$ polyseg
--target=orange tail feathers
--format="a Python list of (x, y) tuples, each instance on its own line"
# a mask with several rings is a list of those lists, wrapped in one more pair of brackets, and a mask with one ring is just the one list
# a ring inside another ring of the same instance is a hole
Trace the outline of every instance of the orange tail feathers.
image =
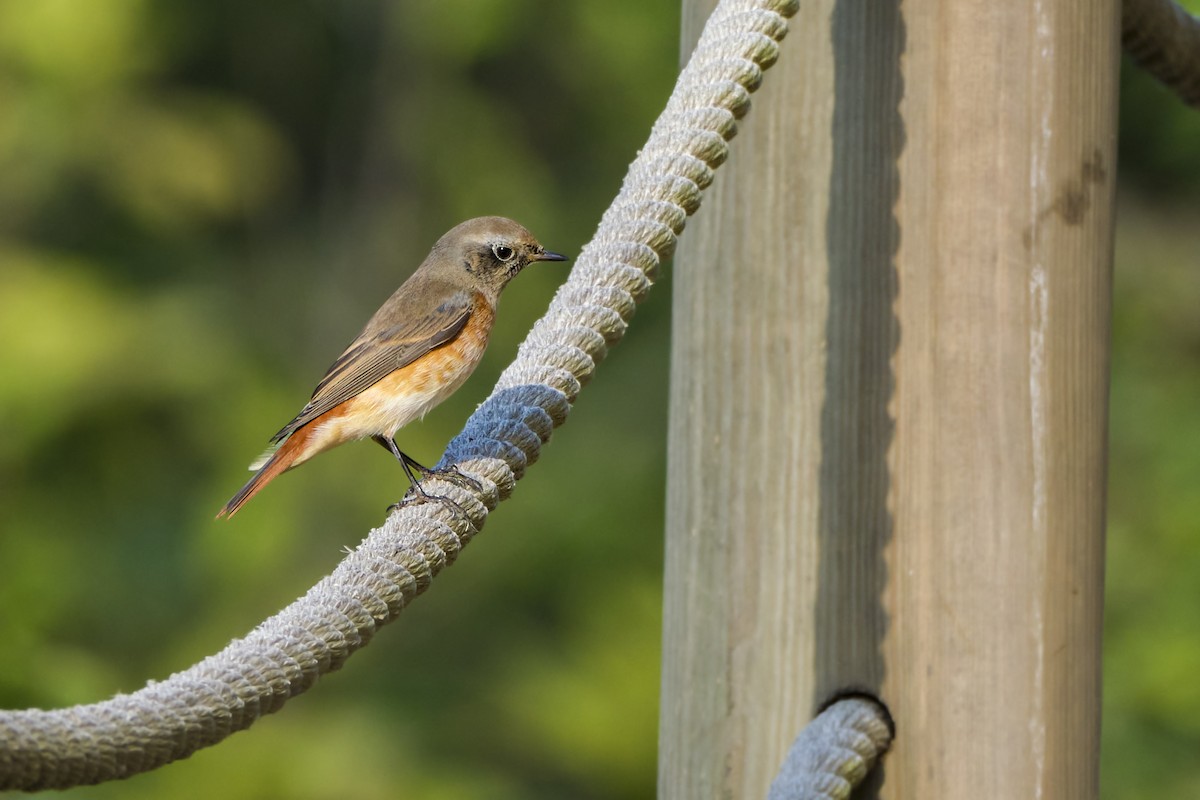
[(228, 502), (216, 516), (217, 519), (231, 517), (247, 502), (272, 480), (295, 465), (295, 462), (308, 438), (308, 431), (303, 428), (291, 435), (255, 474)]

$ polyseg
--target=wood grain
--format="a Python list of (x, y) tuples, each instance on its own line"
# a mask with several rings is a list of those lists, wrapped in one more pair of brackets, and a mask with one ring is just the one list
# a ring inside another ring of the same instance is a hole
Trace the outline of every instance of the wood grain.
[[(888, 798), (1094, 798), (1098, 792), (1099, 678), (1118, 11), (1113, 2), (834, 3), (805, 2), (717, 180), (684, 236), (676, 259), (671, 388), (660, 797), (762, 798), (793, 736), (832, 692), (846, 687), (879, 691), (895, 716), (899, 735), (870, 794)], [(684, 49), (688, 51), (713, 3), (684, 3)]]

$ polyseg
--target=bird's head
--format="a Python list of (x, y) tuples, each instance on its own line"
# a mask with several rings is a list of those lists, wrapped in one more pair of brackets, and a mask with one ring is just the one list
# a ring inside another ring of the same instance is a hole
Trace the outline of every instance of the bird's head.
[(545, 249), (527, 229), (513, 220), (496, 216), (473, 218), (456, 226), (442, 236), (434, 246), (430, 259), (457, 273), (458, 280), (465, 278), (480, 289), (495, 297), (528, 264), (537, 261), (565, 261), (568, 257)]

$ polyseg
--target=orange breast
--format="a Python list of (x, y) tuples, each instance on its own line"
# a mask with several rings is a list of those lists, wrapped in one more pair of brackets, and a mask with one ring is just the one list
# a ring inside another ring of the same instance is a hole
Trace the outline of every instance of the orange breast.
[(458, 336), (407, 365), (394, 371), (364, 391), (334, 408), (309, 424), (313, 431), (293, 466), (343, 442), (382, 434), (391, 437), (400, 428), (421, 417), (460, 388), (477, 366), (486, 348), (496, 311), (482, 295), (477, 294), (470, 318)]

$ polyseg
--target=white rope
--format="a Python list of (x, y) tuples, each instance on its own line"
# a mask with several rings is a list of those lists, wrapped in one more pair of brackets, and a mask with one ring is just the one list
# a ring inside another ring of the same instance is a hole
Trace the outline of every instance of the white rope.
[(221, 652), (164, 681), (100, 703), (52, 711), (32, 710), (0, 712), (0, 790), (61, 788), (96, 783), (150, 770), (226, 738), (311, 687), (320, 675), (336, 669), (423, 590), (481, 528), (490, 509), (508, 494), (553, 431), (566, 418), (573, 400), (607, 350), (620, 339), (637, 303), (646, 295), (659, 262), (673, 251), (679, 233), (727, 152), (727, 144), (765, 70), (775, 59), (797, 0), (724, 0), (714, 13), (645, 147), (631, 166), (621, 190), (543, 319), (537, 323), (493, 392), (449, 446), (440, 465), (454, 464), (483, 484), (479, 492), (436, 478), (424, 483), (428, 493), (450, 497), (459, 506), (436, 502), (408, 506), (394, 513), (306, 595)]
[(888, 748), (894, 736), (891, 719), (884, 708), (874, 699), (856, 696), (834, 702), (801, 731), (788, 753), (781, 771), (770, 787), (766, 800), (848, 800), (852, 792), (865, 778), (876, 761)]

